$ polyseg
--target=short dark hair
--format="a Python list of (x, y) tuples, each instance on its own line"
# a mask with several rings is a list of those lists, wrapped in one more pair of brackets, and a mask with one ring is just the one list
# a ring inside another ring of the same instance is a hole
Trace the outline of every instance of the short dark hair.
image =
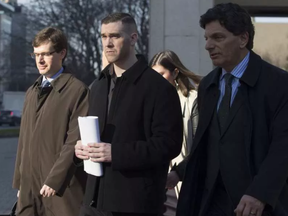
[(123, 13), (117, 12), (118, 13), (113, 13), (108, 15), (104, 18), (101, 21), (101, 25), (103, 24), (107, 24), (120, 21), (125, 25), (129, 25), (132, 26), (133, 30), (137, 31), (137, 28), (135, 20), (131, 15), (127, 13)]
[(64, 61), (67, 55), (68, 48), (68, 44), (67, 39), (65, 35), (60, 29), (53, 27), (47, 27), (43, 29), (36, 34), (32, 42), (32, 46), (34, 47), (38, 47), (44, 43), (49, 42), (51, 42), (53, 47), (57, 53), (58, 53), (64, 49), (66, 49), (66, 54), (63, 60)]
[(248, 12), (237, 4), (231, 3), (223, 3), (217, 5), (210, 9), (204, 14), (200, 17), (200, 25), (204, 30), (206, 25), (214, 21), (219, 21), (222, 26), (235, 35), (240, 35), (246, 33), (244, 32), (248, 32), (249, 36), (249, 38), (248, 42), (246, 46), (247, 49), (251, 50), (253, 47), (254, 33), (255, 35), (254, 25), (252, 24), (251, 17)]

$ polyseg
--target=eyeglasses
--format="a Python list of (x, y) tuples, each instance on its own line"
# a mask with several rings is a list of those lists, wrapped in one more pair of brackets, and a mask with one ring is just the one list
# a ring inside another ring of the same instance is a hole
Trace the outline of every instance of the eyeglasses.
[(53, 51), (51, 52), (36, 53), (30, 53), (30, 54), (33, 59), (38, 58), (41, 56), (45, 58), (48, 58), (52, 56), (52, 54), (56, 52), (57, 51)]

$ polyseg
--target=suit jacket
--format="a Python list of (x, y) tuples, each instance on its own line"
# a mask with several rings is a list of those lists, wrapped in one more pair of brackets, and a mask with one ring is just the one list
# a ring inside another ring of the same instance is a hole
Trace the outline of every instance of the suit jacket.
[[(88, 112), (88, 99), (89, 89), (81, 82), (65, 69), (62, 74), (51, 83), (52, 87), (41, 89), (42, 76), (40, 76), (32, 86), (27, 90), (26, 95), (21, 123), (17, 154), (13, 182), (13, 188), (20, 190), (20, 202), (25, 201), (24, 194), (27, 196), (32, 192), (37, 197), (41, 188), (45, 184), (54, 189), (58, 196), (47, 198), (49, 202), (60, 204), (61, 208), (53, 207), (53, 211), (62, 212), (62, 215), (76, 215), (79, 211), (84, 194), (86, 177), (82, 167), (76, 168), (73, 162), (74, 150), (75, 143), (79, 140), (78, 116), (86, 116)], [(19, 203), (19, 206), (25, 206), (25, 204)], [(74, 204), (71, 206), (66, 204), (68, 203)]]
[[(245, 152), (250, 172), (253, 178), (243, 195), (246, 194), (255, 197), (266, 204), (266, 209), (270, 210), (275, 215), (288, 215), (288, 187), (287, 183), (288, 171), (288, 159), (287, 155), (288, 149), (288, 73), (264, 61), (257, 55), (251, 51), (250, 59), (246, 70), (240, 80), (241, 85), (237, 94), (241, 94), (243, 100), (238, 100), (230, 114), (225, 130), (221, 137), (220, 141), (229, 141), (229, 137), (232, 133), (228, 130), (230, 125), (241, 106), (246, 106), (247, 114), (248, 117), (245, 123)], [(221, 68), (216, 68), (201, 81), (198, 91), (199, 123), (193, 145), (188, 161), (178, 204), (177, 216), (198, 215), (201, 198), (204, 192), (204, 187), (206, 171), (206, 151), (205, 134), (217, 106), (219, 92), (218, 87)]]
[(154, 213), (160, 212), (163, 205), (165, 190), (165, 185), (169, 163), (173, 158), (179, 154), (182, 142), (183, 129), (180, 102), (175, 88), (160, 75), (149, 67), (143, 59), (139, 59), (136, 63), (125, 72), (116, 82), (109, 110), (109, 116), (107, 112), (108, 95), (110, 79), (108, 72), (110, 65), (106, 67), (99, 77), (94, 83), (91, 88), (89, 115), (95, 115), (99, 117), (100, 128), (101, 132), (101, 141), (111, 143), (112, 145), (112, 163), (103, 163), (104, 174), (103, 177), (97, 178), (90, 175), (88, 177), (87, 187), (84, 204), (91, 205), (99, 209), (117, 212)]

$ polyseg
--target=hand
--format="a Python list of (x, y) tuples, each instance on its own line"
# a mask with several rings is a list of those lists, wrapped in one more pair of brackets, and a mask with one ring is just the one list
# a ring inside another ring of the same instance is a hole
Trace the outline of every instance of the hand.
[(171, 171), (168, 175), (167, 177), (166, 186), (167, 189), (172, 189), (177, 185), (180, 180), (180, 179), (176, 171)]
[(88, 148), (90, 160), (96, 162), (110, 162), (112, 161), (111, 148), (111, 144), (109, 143), (90, 143), (89, 145), (88, 143)]
[(18, 190), (17, 194), (17, 198), (19, 198), (20, 192), (20, 190)]
[(244, 195), (241, 199), (237, 207), (234, 211), (236, 214), (236, 216), (261, 216), (264, 209), (265, 204), (262, 202), (253, 197), (248, 195)]
[(44, 184), (41, 190), (40, 189), (40, 193), (43, 197), (47, 197), (54, 196), (56, 193), (56, 191), (48, 186)]
[(85, 160), (89, 159), (89, 157), (88, 146), (86, 146), (82, 145), (82, 141), (80, 140), (78, 140), (75, 146), (75, 153), (76, 157), (78, 157), (80, 159)]

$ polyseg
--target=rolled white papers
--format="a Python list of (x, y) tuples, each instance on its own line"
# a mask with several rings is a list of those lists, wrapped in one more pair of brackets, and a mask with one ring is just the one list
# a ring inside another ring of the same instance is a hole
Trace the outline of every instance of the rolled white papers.
[[(81, 139), (83, 145), (88, 145), (88, 143), (99, 143), (100, 141), (100, 136), (98, 118), (97, 116), (89, 116), (85, 117), (78, 117), (78, 121)], [(84, 160), (84, 170), (89, 174), (96, 176), (101, 176), (103, 175), (102, 164), (97, 162), (94, 162), (89, 159), (90, 160)]]

